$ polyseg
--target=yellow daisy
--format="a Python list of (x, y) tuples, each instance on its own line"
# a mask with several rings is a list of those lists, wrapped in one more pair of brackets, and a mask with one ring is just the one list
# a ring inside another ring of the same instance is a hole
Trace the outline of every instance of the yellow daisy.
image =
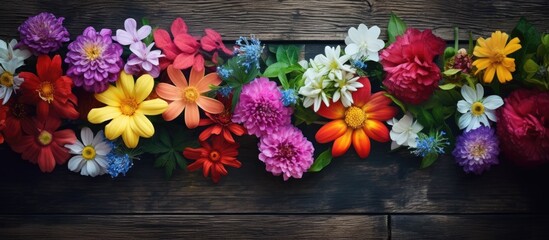
[(115, 86), (111, 86), (105, 91), (101, 93), (95, 94), (95, 98), (108, 106), (100, 108), (95, 108), (90, 111), (88, 115), (88, 120), (92, 123), (97, 124), (113, 119), (105, 126), (105, 136), (112, 141), (121, 135), (126, 146), (130, 148), (134, 148), (138, 145), (139, 137), (143, 137), (148, 138), (153, 136), (154, 132), (154, 128), (152, 124), (145, 115), (156, 115), (161, 114), (166, 110), (168, 106), (167, 102), (161, 99), (145, 100), (151, 92), (154, 85), (154, 81), (151, 75), (145, 74), (139, 77), (135, 83), (133, 76), (122, 71)]
[(512, 80), (511, 72), (515, 72), (515, 59), (507, 57), (510, 54), (520, 49), (521, 47), (519, 38), (516, 37), (507, 43), (509, 35), (499, 31), (492, 33), (490, 38), (485, 39), (480, 37), (478, 40), (473, 53), (478, 59), (473, 62), (473, 66), (477, 68), (476, 74), (483, 70), (484, 70), (483, 81), (486, 83), (491, 83), (497, 72), (497, 77), (500, 83), (504, 83)]

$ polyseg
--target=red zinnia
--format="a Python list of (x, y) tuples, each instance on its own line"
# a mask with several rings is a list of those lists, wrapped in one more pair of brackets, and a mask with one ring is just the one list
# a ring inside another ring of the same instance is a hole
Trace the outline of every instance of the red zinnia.
[(222, 135), (227, 142), (232, 143), (236, 143), (232, 135), (241, 136), (247, 132), (244, 127), (236, 123), (232, 122), (231, 105), (231, 99), (222, 97), (217, 97), (223, 104), (225, 106), (224, 111), (219, 114), (212, 114), (205, 112), (208, 119), (201, 119), (198, 126), (205, 126), (212, 125), (203, 131), (199, 136), (199, 141), (206, 141), (212, 135)]
[(25, 103), (37, 106), (37, 115), (44, 119), (52, 112), (53, 115), (61, 118), (74, 119), (78, 118), (79, 114), (75, 108), (77, 101), (76, 96), (71, 92), (72, 82), (71, 78), (62, 75), (61, 58), (59, 55), (55, 55), (52, 60), (48, 55), (42, 55), (38, 57), (36, 68), (38, 76), (30, 72), (22, 72), (18, 75), (25, 79), (21, 87), (22, 92), (21, 101)]
[(240, 168), (241, 162), (236, 159), (238, 152), (238, 144), (231, 144), (227, 142), (221, 137), (214, 137), (210, 145), (210, 142), (204, 141), (200, 142), (202, 148), (185, 148), (183, 154), (185, 158), (195, 160), (192, 164), (188, 165), (187, 170), (191, 171), (195, 171), (202, 168), (204, 177), (208, 177), (211, 172), (211, 179), (215, 184), (219, 181), (221, 176), (227, 175), (228, 173), (224, 165), (230, 166), (236, 168)]
[(68, 129), (57, 131), (61, 124), (61, 120), (54, 117), (49, 117), (45, 118), (34, 118), (33, 121), (25, 121), (22, 125), (23, 135), (18, 139), (16, 143), (12, 144), (12, 149), (17, 152), (21, 153), (22, 159), (38, 164), (42, 172), (52, 172), (56, 164), (64, 164), (69, 158), (71, 156), (68, 150), (63, 146), (66, 144), (72, 144), (76, 141), (76, 137), (73, 131)]
[(32, 116), (34, 116), (34, 107), (20, 102), (19, 98), (13, 98), (8, 101), (7, 105), (7, 110), (5, 122), (5, 128), (3, 132), (9, 144), (12, 141), (16, 141), (17, 138), (22, 135), (22, 122), (27, 121), (32, 121)]

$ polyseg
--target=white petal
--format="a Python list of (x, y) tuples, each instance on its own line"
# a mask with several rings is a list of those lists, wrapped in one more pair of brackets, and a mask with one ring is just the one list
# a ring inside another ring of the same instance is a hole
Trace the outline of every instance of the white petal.
[(86, 165), (85, 166), (87, 170), (87, 172), (91, 177), (95, 177), (95, 176), (99, 175), (100, 171), (100, 169), (98, 165), (95, 161), (87, 161)]
[(74, 144), (68, 144), (63, 146), (68, 149), (70, 149), (69, 150), (71, 154), (81, 154), (84, 147), (82, 143), (81, 142), (77, 140)]
[(464, 129), (471, 125), (472, 117), (471, 113), (465, 113), (459, 118), (458, 125), (460, 129)]
[(500, 97), (496, 95), (492, 95), (490, 96), (489, 96), (485, 99), (482, 102), (485, 108), (490, 110), (494, 110), (500, 107), (504, 104), (504, 102), (501, 97)]
[(137, 31), (137, 39), (140, 40), (145, 39), (151, 32), (151, 27), (147, 25), (143, 26)]
[(497, 117), (494, 112), (493, 110), (485, 110), (485, 114), (488, 118), (490, 120), (494, 122), (497, 122)]
[(105, 157), (100, 156), (96, 156), (95, 160), (100, 167), (103, 168), (107, 168), (108, 164), (108, 163)]
[(490, 123), (489, 123), (488, 119), (485, 114), (482, 115), (477, 118), (479, 119), (479, 123), (481, 123), (485, 126), (490, 127)]
[(340, 98), (340, 92), (338, 91), (336, 91), (333, 96), (332, 100), (333, 102), (337, 102)]
[(464, 85), (461, 89), (461, 95), (463, 96), (464, 100), (471, 104), (472, 104), (478, 100), (475, 95), (476, 95), (476, 92), (470, 87), (466, 85)]
[(70, 171), (76, 172), (80, 171), (83, 165), (86, 160), (84, 160), (82, 156), (78, 155), (77, 156), (73, 156), (69, 161), (67, 166)]
[(126, 31), (118, 29), (116, 32), (116, 36), (113, 36), (113, 39), (122, 45), (129, 45), (133, 43), (133, 36), (126, 32)]
[(84, 146), (88, 146), (92, 144), (93, 142), (94, 137), (93, 133), (90, 128), (86, 127), (85, 127), (81, 129), (81, 135), (82, 143)]
[(100, 130), (95, 136), (92, 142), (93, 147), (94, 146), (98, 146), (97, 145), (105, 140), (105, 139), (104, 135), (103, 130)]
[(469, 111), (470, 111), (472, 104), (467, 102), (463, 100), (459, 100), (457, 104), (457, 110), (461, 113), (465, 113)]
[(110, 146), (105, 142), (101, 142), (97, 144), (94, 147), (95, 150), (97, 155), (101, 155), (104, 156), (108, 154), (112, 150)]
[(412, 126), (412, 130), (415, 134), (416, 133), (420, 132), (423, 128), (423, 127), (420, 123), (416, 121), (416, 123), (415, 121)]
[(393, 150), (399, 147), (399, 145), (395, 142), (393, 141), (391, 144), (391, 150)]
[(473, 130), (481, 126), (479, 120), (479, 118), (477, 117), (472, 117), (471, 122), (468, 127), (467, 126), (466, 132), (472, 130)]
[(482, 85), (478, 83), (476, 85), (476, 100), (474, 101), (478, 101), (482, 99), (484, 95), (484, 90)]
[(367, 56), (368, 59), (372, 61), (379, 62), (379, 54), (377, 52), (373, 53), (374, 52), (369, 52)]
[(345, 53), (348, 55), (354, 55), (358, 53), (359, 51), (359, 49), (357, 45), (353, 43), (348, 45), (347, 45), (345, 49)]
[(132, 18), (129, 18), (125, 20), (124, 24), (125, 30), (129, 33), (133, 35), (135, 35), (137, 27), (137, 25), (136, 20)]

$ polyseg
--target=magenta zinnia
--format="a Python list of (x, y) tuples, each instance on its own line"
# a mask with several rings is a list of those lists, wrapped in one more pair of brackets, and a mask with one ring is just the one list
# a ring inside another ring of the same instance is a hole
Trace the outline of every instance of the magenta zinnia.
[(119, 74), (123, 66), (123, 62), (121, 56), (123, 51), (120, 45), (112, 42), (111, 30), (103, 28), (100, 32), (96, 32), (94, 28), (90, 26), (84, 30), (83, 34), (77, 37), (77, 39), (68, 46), (69, 51), (65, 60), (69, 65), (67, 75), (73, 79), (75, 85), (79, 87), (83, 87), (86, 91), (98, 93), (105, 91), (108, 87), (109, 83), (116, 82)]
[(292, 112), (291, 108), (284, 107), (281, 99), (282, 95), (278, 89), (276, 83), (265, 78), (258, 78), (243, 87), (239, 102), (235, 108), (232, 120), (236, 123), (242, 123), (244, 127), (248, 130), (249, 134), (253, 134), (258, 137), (275, 132), (281, 127), (290, 124), (291, 116)]
[(291, 125), (287, 125), (274, 134), (269, 134), (262, 137), (259, 146), (260, 153), (258, 158), (266, 164), (266, 170), (273, 173), (276, 176), (282, 175), (285, 181), (291, 177), (296, 178), (301, 178), (304, 172), (305, 172), (309, 169), (313, 162), (313, 157), (314, 149), (312, 143), (305, 138), (300, 130)]
[(61, 47), (63, 43), (69, 41), (69, 34), (66, 28), (63, 25), (64, 17), (56, 18), (53, 14), (44, 12), (29, 18), (19, 27), (21, 44), (25, 46), (36, 54), (46, 54), (57, 50)]

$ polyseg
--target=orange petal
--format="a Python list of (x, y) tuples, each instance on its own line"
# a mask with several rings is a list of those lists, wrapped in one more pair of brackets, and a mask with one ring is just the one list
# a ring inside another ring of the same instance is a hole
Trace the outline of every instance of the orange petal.
[(317, 113), (319, 115), (326, 118), (331, 119), (340, 119), (344, 118), (345, 112), (345, 108), (339, 100), (338, 102), (334, 103), (333, 103), (328, 107), (327, 107), (323, 104), (322, 103)]
[(366, 77), (360, 77), (357, 81), (363, 84), (363, 87), (354, 92), (352, 92), (352, 97), (355, 105), (359, 107), (363, 106), (369, 101), (371, 94), (371, 85), (369, 79)]
[(195, 171), (203, 167), (205, 161), (209, 161), (205, 158), (201, 158), (199, 159), (198, 159), (194, 162), (187, 166), (187, 170), (190, 171)]
[(232, 136), (231, 132), (227, 129), (223, 129), (222, 132), (223, 132), (223, 136), (226, 141), (230, 143), (235, 143), (235, 141), (233, 137)]
[(377, 110), (378, 109), (384, 108), (389, 105), (390, 105), (392, 101), (387, 97), (383, 94), (387, 93), (383, 91), (373, 94), (367, 104), (362, 107), (363, 110), (368, 113), (368, 112), (372, 112)]
[(335, 140), (333, 146), (332, 151), (332, 155), (333, 157), (337, 157), (342, 155), (346, 153), (349, 148), (351, 144), (351, 139), (353, 131), (353, 129), (349, 128), (344, 134)]
[(196, 102), (196, 103), (200, 108), (209, 113), (214, 114), (218, 114), (224, 111), (224, 105), (220, 101), (207, 97), (203, 96), (199, 96)]
[(189, 86), (195, 86), (195, 88), (203, 77), (204, 79), (205, 69), (203, 68), (200, 70), (196, 69), (198, 68), (192, 67), (194, 68), (191, 68), (189, 84)]
[(377, 120), (382, 121), (386, 121), (394, 117), (398, 111), (399, 110), (394, 107), (390, 106), (385, 106), (385, 108), (376, 110), (377, 111), (372, 112), (368, 112), (366, 113), (367, 119)]
[(368, 136), (376, 141), (381, 142), (387, 142), (390, 140), (389, 131), (387, 127), (381, 121), (375, 120), (367, 120), (365, 125), (363, 129), (367, 136)]
[(371, 146), (370, 141), (368, 137), (362, 129), (357, 129), (353, 132), (352, 139), (352, 143), (356, 152), (361, 158), (365, 158), (369, 156)]
[(238, 136), (242, 136), (245, 132), (246, 134), (246, 130), (243, 126), (233, 123), (229, 125), (228, 128), (232, 133)]
[(198, 82), (196, 87), (199, 92), (202, 93), (207, 92), (211, 90), (209, 86), (212, 85), (217, 86), (221, 83), (221, 79), (219, 77), (217, 73), (211, 73), (207, 75)]
[(336, 120), (332, 121), (321, 127), (318, 131), (315, 136), (316, 141), (320, 143), (325, 143), (333, 141), (338, 138), (340, 137), (346, 132), (347, 128), (345, 121), (340, 119), (341, 120)]
[(175, 86), (165, 83), (159, 83), (156, 88), (156, 94), (160, 97), (166, 100), (174, 101), (183, 99), (182, 98), (181, 94), (181, 90)]
[(186, 77), (184, 75), (181, 70), (174, 68), (173, 65), (169, 65), (167, 69), (168, 75), (171, 81), (179, 88), (185, 88), (188, 86)]
[(184, 101), (179, 100), (181, 101), (175, 101), (169, 104), (168, 103), (168, 108), (162, 113), (162, 117), (167, 121), (170, 121), (176, 118), (182, 113), (186, 106), (184, 102)]
[(202, 132), (199, 136), (199, 141), (205, 141), (210, 137), (215, 126), (212, 126), (208, 128), (203, 131)]
[(185, 121), (186, 125), (189, 129), (193, 129), (197, 127), (200, 119), (199, 116), (199, 112), (198, 107), (195, 103), (189, 104), (188, 102), (186, 107), (185, 114)]

